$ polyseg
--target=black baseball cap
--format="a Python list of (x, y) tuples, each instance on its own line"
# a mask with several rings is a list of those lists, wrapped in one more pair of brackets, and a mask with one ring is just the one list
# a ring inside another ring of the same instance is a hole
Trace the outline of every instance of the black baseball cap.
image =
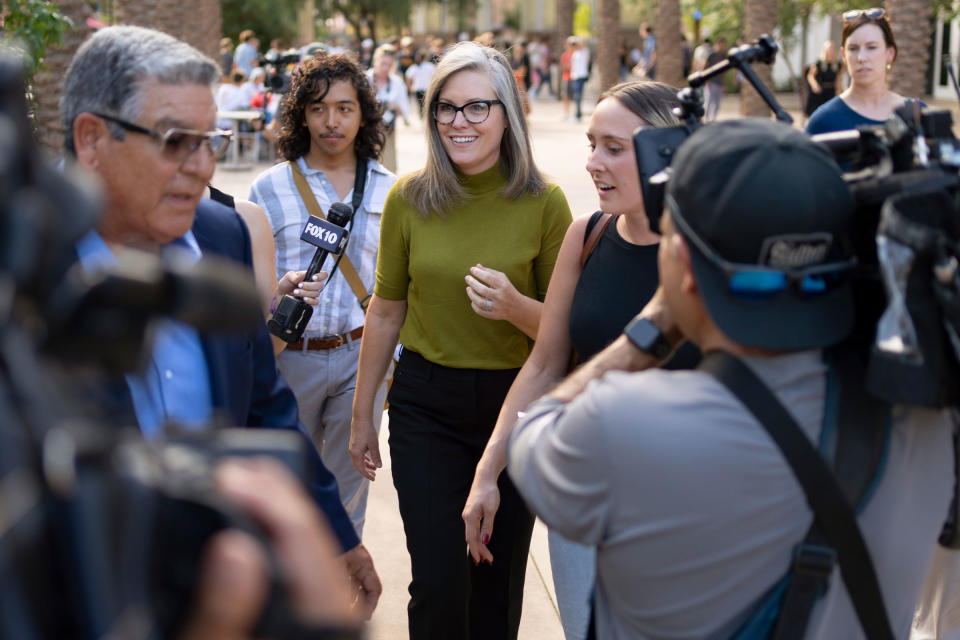
[(854, 306), (850, 280), (855, 259), (850, 239), (854, 210), (852, 196), (833, 157), (805, 134), (785, 124), (771, 120), (745, 119), (713, 123), (700, 128), (680, 146), (674, 158), (665, 201), (676, 230), (687, 240), (699, 291), (714, 322), (731, 339), (748, 346), (770, 349), (795, 350), (830, 346), (844, 339), (853, 328)]

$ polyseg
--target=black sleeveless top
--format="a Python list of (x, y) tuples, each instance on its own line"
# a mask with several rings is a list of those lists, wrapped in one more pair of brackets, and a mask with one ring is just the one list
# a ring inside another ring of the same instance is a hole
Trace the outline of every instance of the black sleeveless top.
[[(575, 289), (569, 320), (571, 341), (580, 361), (584, 362), (615, 340), (629, 322), (646, 304), (656, 291), (659, 280), (657, 260), (658, 244), (646, 245), (635, 245), (624, 240), (617, 231), (615, 219), (609, 225), (585, 263)], [(699, 351), (687, 342), (663, 368), (693, 368), (699, 360)]]
[(836, 95), (836, 82), (840, 67), (840, 62), (835, 62), (831, 63), (826, 61), (818, 60), (815, 65), (816, 68), (815, 77), (821, 88), (821, 92), (818, 94), (811, 91), (808, 83), (807, 88), (807, 97), (805, 105), (805, 114), (809, 117), (818, 108)]

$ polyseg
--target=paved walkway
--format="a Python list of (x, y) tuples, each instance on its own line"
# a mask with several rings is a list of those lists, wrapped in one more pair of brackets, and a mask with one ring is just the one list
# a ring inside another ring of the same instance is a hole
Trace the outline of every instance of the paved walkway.
[[(397, 496), (391, 482), (389, 453), (386, 441), (388, 430), (385, 418), (380, 441), (385, 464), (371, 488), (364, 539), (374, 559), (384, 587), (384, 592), (369, 628), (369, 640), (400, 640), (407, 637), (406, 615), (407, 587), (410, 577), (409, 560), (398, 510)], [(584, 102), (586, 115), (581, 123), (563, 121), (561, 104), (551, 99), (532, 100), (532, 112), (529, 118), (534, 151), (538, 164), (564, 191), (575, 215), (591, 212), (598, 208), (595, 189), (584, 168), (587, 150), (586, 129), (595, 96), (590, 94), (588, 86), (588, 95)], [(549, 640), (562, 638), (547, 549), (545, 527), (538, 521), (534, 532), (527, 572), (523, 615), (519, 636), (521, 640)], [(397, 145), (399, 174), (407, 173), (423, 166), (426, 152), (422, 125), (413, 110), (409, 125), (399, 124)], [(219, 170), (213, 179), (215, 186), (238, 197), (246, 197), (251, 181), (268, 165), (262, 164), (251, 170), (234, 172)], [(726, 96), (722, 104), (720, 118), (739, 117), (739, 96)], [(777, 97), (800, 125), (799, 99), (793, 94)], [(955, 105), (943, 104), (953, 109), (956, 122), (957, 116)]]

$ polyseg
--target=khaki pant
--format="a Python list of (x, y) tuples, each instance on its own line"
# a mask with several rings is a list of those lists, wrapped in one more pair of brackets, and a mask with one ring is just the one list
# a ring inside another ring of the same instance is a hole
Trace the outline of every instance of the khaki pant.
[[(337, 348), (317, 351), (295, 351), (288, 349), (281, 352), (277, 358), (278, 367), (297, 398), (300, 418), (307, 429), (325, 465), (336, 478), (342, 503), (356, 530), (358, 537), (362, 537), (369, 486), (369, 482), (354, 469), (348, 450), (352, 412), (352, 406), (361, 340), (352, 340)], [(383, 407), (387, 390), (386, 384), (381, 384), (375, 397), (374, 407)], [(380, 423), (375, 414), (375, 423), (379, 433)], [(392, 365), (387, 374), (388, 379), (392, 372)]]

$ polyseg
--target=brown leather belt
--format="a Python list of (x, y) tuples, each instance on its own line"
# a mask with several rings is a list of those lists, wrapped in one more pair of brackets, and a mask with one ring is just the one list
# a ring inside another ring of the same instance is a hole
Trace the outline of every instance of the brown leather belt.
[[(363, 332), (363, 325), (351, 331), (346, 333), (314, 338), (308, 338), (306, 341), (306, 350), (327, 350), (341, 346), (345, 344), (349, 341), (359, 340), (362, 336)], [(304, 350), (304, 341), (302, 338), (300, 341), (289, 344), (288, 349), (295, 350)]]

